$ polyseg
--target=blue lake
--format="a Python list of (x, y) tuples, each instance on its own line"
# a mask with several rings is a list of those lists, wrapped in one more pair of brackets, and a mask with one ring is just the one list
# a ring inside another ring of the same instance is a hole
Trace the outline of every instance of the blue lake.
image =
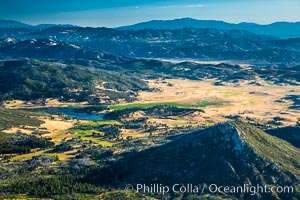
[(47, 112), (45, 113), (55, 114), (59, 113), (60, 114), (64, 114), (69, 116), (72, 117), (79, 119), (90, 120), (103, 120), (103, 118), (104, 114), (93, 114), (78, 112), (74, 112), (74, 109), (76, 108), (64, 107), (65, 108), (59, 107), (52, 107), (50, 108), (43, 108), (29, 109), (32, 111)]

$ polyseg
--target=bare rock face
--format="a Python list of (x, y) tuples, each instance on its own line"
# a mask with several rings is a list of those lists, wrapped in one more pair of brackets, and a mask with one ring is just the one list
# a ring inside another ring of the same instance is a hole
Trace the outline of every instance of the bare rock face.
[(216, 142), (216, 146), (217, 144), (224, 145), (223, 148), (228, 149), (233, 149), (239, 152), (243, 150), (245, 146), (245, 144), (241, 137), (241, 134), (235, 127), (232, 123), (223, 123), (218, 125), (217, 125), (210, 129), (209, 134), (213, 137), (215, 137), (214, 140)]
[(35, 167), (33, 168), (40, 167), (48, 167), (54, 162), (58, 160), (58, 158), (57, 157), (49, 156), (41, 155), (43, 156), (38, 156), (34, 157), (30, 160), (27, 162), (30, 167)]

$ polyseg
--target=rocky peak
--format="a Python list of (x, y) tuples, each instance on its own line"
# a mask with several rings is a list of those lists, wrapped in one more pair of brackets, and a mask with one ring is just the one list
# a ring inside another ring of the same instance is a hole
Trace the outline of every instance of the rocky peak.
[(242, 138), (242, 134), (240, 132), (232, 122), (224, 122), (226, 123), (219, 124), (207, 130), (208, 131), (208, 135), (210, 135), (215, 138), (213, 139), (216, 145), (226, 145), (223, 147), (231, 148), (237, 151), (243, 151), (241, 150), (245, 147), (245, 143)]

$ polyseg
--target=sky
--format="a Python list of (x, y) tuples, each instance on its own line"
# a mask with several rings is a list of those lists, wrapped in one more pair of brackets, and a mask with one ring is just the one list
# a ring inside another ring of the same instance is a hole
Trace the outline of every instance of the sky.
[(0, 19), (15, 20), (35, 25), (38, 24), (71, 24), (83, 26), (98, 27), (115, 27), (137, 23), (156, 19), (159, 20), (164, 20), (189, 17), (192, 18), (206, 20), (220, 20), (233, 23), (246, 22), (253, 22), (261, 24), (267, 24), (278, 21), (284, 21), (293, 22), (300, 21), (300, 0), (0, 0)]

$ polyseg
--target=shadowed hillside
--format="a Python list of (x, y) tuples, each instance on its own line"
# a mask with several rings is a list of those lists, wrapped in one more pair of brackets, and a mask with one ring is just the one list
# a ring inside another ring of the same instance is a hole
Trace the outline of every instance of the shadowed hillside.
[[(111, 183), (117, 184), (129, 183), (134, 185), (140, 183), (151, 184), (155, 183), (166, 184), (182, 183), (183, 184), (192, 183), (197, 184), (202, 183), (222, 185), (240, 185), (244, 184), (255, 185), (272, 185), (276, 186), (291, 185), (299, 188), (300, 167), (299, 149), (295, 148), (284, 141), (268, 135), (262, 131), (243, 122), (236, 121), (228, 123), (220, 124), (204, 130), (196, 130), (173, 141), (164, 145), (146, 150), (132, 155), (118, 161), (107, 171), (103, 172), (97, 181), (104, 183), (103, 180), (111, 179)], [(257, 199), (261, 198), (266, 199), (293, 199), (291, 194), (275, 194), (258, 194), (254, 197), (241, 194), (236, 194), (237, 197), (245, 199)], [(295, 193), (295, 198), (299, 198), (299, 193)]]

